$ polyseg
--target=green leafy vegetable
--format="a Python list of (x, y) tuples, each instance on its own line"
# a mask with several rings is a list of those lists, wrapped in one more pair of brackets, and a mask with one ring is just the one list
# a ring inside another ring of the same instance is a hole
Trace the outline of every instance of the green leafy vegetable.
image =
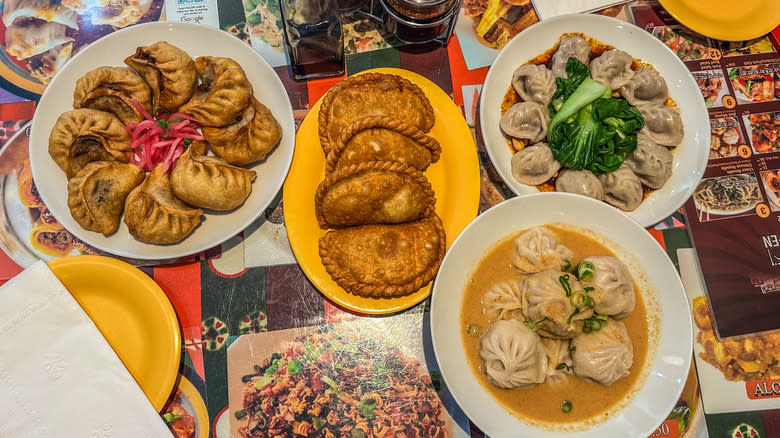
[(732, 68), (729, 72), (729, 79), (732, 80), (737, 79), (739, 76), (739, 72), (738, 68)]
[(293, 376), (299, 374), (303, 371), (303, 365), (301, 361), (296, 359), (293, 359), (288, 363), (287, 368), (288, 375)]
[(352, 429), (351, 434), (351, 438), (366, 438), (365, 432), (361, 429), (360, 429), (354, 428), (356, 429)]
[(182, 418), (182, 416), (169, 412), (162, 415), (163, 418), (166, 423), (169, 424), (173, 422)]
[(327, 421), (326, 420), (319, 417), (312, 417), (312, 423), (315, 430), (319, 430), (323, 428), (327, 423)]
[(364, 395), (361, 399), (359, 407), (360, 415), (368, 420), (372, 420), (376, 417), (373, 411), (376, 408), (377, 402), (375, 398)]
[(261, 389), (265, 386), (271, 383), (273, 383), (274, 379), (269, 375), (264, 375), (254, 383), (255, 388), (257, 389)]
[(246, 410), (244, 409), (239, 409), (241, 410), (237, 410), (234, 414), (235, 418), (240, 420), (248, 415)]
[(667, 418), (675, 420), (677, 423), (680, 435), (682, 435), (683, 431), (687, 428), (690, 422), (691, 412), (686, 402), (684, 401), (680, 401), (671, 412)]

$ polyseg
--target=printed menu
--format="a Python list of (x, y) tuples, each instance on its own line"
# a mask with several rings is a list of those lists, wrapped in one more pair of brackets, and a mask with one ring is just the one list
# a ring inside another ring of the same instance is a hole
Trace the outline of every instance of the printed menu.
[(636, 24), (653, 34), (673, 50), (691, 71), (708, 109), (711, 128), (709, 159), (703, 178), (684, 207), (691, 239), (698, 255), (717, 334), (722, 338), (766, 331), (780, 328), (780, 315), (776, 311), (780, 306), (780, 45), (776, 37), (770, 34), (745, 42), (717, 41), (698, 34), (680, 25), (659, 7), (637, 6), (630, 9)]

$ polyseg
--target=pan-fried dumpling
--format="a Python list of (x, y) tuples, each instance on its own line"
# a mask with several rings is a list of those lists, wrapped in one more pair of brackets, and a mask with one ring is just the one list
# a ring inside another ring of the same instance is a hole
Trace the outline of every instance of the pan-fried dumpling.
[(196, 59), (195, 63), (196, 69), (201, 78), (201, 83), (196, 88), (193, 96), (187, 103), (180, 107), (179, 111), (192, 116), (204, 126), (219, 127), (235, 122), (237, 118), (248, 105), (252, 94), (252, 88), (242, 67), (234, 59), (222, 57), (202, 56)]
[(125, 202), (125, 208), (124, 221), (131, 235), (143, 242), (157, 244), (167, 244), (179, 242), (191, 233), (201, 221), (202, 210), (190, 208), (180, 200), (174, 196), (168, 174), (162, 171), (162, 164), (159, 164), (146, 178), (140, 185), (131, 191)]
[(554, 268), (558, 269), (570, 263), (574, 255), (572, 251), (560, 243), (554, 233), (544, 226), (537, 226), (527, 230), (514, 240), (515, 252), (512, 261), (513, 266), (524, 274), (528, 274)]
[(6, 28), (5, 41), (5, 49), (7, 53), (19, 59), (24, 59), (47, 52), (53, 48), (73, 41), (73, 38), (66, 35), (66, 26), (62, 24), (53, 22), (48, 22), (32, 19), (23, 19), (15, 22), (10, 26)]
[(546, 352), (539, 336), (519, 321), (510, 319), (497, 321), (492, 324), (481, 338), (480, 343), (480, 357), (484, 363), (484, 368), (489, 380), (496, 385), (502, 388), (529, 388), (544, 382), (548, 363)]
[(636, 175), (638, 176), (641, 182), (651, 188), (661, 188), (671, 176), (673, 164), (673, 155), (668, 148), (656, 144), (649, 136), (639, 133), (637, 136), (637, 145), (634, 151), (627, 156), (625, 161)]
[(365, 297), (395, 297), (407, 295), (421, 288), (433, 279), (443, 258), (446, 246), (446, 238), (441, 221), (435, 213), (417, 222), (388, 225), (368, 225), (328, 231), (319, 241), (319, 253), (326, 270), (335, 281), (348, 292)]
[(499, 122), (500, 127), (504, 133), (512, 137), (520, 139), (527, 139), (534, 143), (541, 141), (546, 138), (548, 126), (550, 122), (549, 112), (546, 107), (536, 102), (520, 102), (509, 108), (502, 116)]
[(595, 303), (594, 310), (601, 315), (608, 315), (619, 319), (625, 317), (634, 309), (636, 300), (633, 281), (626, 265), (617, 258), (610, 256), (591, 256), (584, 259), (581, 263), (587, 263), (592, 264), (593, 273), (592, 278), (588, 275), (588, 280), (582, 277), (580, 279), (583, 286), (590, 286), (595, 288), (590, 293)]
[(143, 181), (145, 175), (141, 168), (133, 164), (122, 163), (114, 161), (97, 161), (89, 163), (68, 181), (68, 206), (74, 219), (85, 229), (109, 235), (117, 229), (126, 198), (130, 191)]
[(217, 155), (233, 165), (246, 165), (264, 159), (271, 150), (278, 144), (282, 134), (282, 128), (268, 108), (263, 105), (252, 96), (250, 96), (250, 102), (235, 122), (227, 126), (218, 128), (202, 126), (203, 135), (209, 143), (212, 151)]
[(586, 169), (565, 169), (561, 171), (556, 179), (555, 185), (556, 191), (579, 194), (599, 200), (603, 200), (605, 195), (603, 186), (601, 182), (592, 172)]
[(628, 53), (615, 49), (605, 51), (601, 56), (593, 59), (590, 65), (590, 70), (593, 80), (613, 90), (619, 89), (630, 82), (635, 73), (632, 69), (633, 58)]
[(620, 88), (620, 94), (624, 98), (632, 105), (636, 106), (643, 105), (652, 105), (659, 106), (665, 103), (669, 95), (668, 87), (666, 82), (656, 70), (644, 68), (637, 71), (629, 82)]
[(174, 112), (183, 104), (189, 100), (195, 89), (197, 74), (194, 61), (185, 51), (164, 41), (159, 41), (149, 46), (142, 46), (137, 48), (135, 54), (126, 58), (124, 62), (135, 70), (146, 82), (152, 90), (154, 104), (170, 112)]
[[(526, 320), (535, 324), (537, 333), (545, 337), (560, 339), (571, 339), (582, 331), (585, 320), (593, 315), (593, 308), (586, 305), (576, 308), (573, 303), (574, 299), (581, 303), (579, 299), (573, 297), (578, 294), (584, 294), (584, 289), (575, 277), (556, 269), (550, 269), (545, 271), (530, 275), (523, 279), (522, 294), (523, 314)], [(567, 292), (564, 288), (563, 279), (567, 279), (572, 296), (567, 296)]]
[(522, 292), (520, 279), (512, 279), (494, 284), (486, 291), (482, 300), (486, 316), (492, 321), (496, 321), (502, 319), (523, 319), (522, 310), (522, 300), (521, 298)]
[(513, 75), (512, 82), (512, 86), (519, 96), (525, 101), (533, 101), (545, 105), (549, 103), (556, 89), (555, 77), (550, 70), (543, 65), (526, 64), (516, 69)]
[[(546, 372), (546, 381), (553, 382), (565, 380), (565, 378), (573, 373), (572, 369), (573, 365), (569, 340), (547, 338), (541, 337), (548, 360), (548, 364)], [(566, 366), (561, 366), (562, 363)]]
[(629, 371), (633, 363), (633, 346), (630, 338), (622, 322), (608, 317), (606, 325), (601, 327), (598, 331), (591, 333), (582, 333), (571, 340), (571, 347), (576, 349), (573, 358), (573, 365), (574, 373), (578, 376), (591, 379), (605, 386), (609, 386), (621, 379), (629, 375)]
[(49, 154), (58, 165), (66, 174), (68, 178), (72, 177), (90, 161), (101, 161), (118, 160), (124, 162), (129, 161), (131, 152), (130, 139), (121, 121), (111, 114), (103, 111), (82, 108), (68, 111), (60, 115), (50, 133), (48, 148)]
[(191, 205), (197, 207), (224, 211), (233, 209), (241, 205), (252, 192), (252, 184), (256, 177), (255, 171), (233, 166), (218, 157), (205, 155), (206, 143), (196, 141), (180, 156), (171, 172), (170, 179), (173, 192), (178, 198)]
[(559, 43), (558, 48), (552, 58), (552, 62), (551, 71), (555, 77), (568, 78), (566, 67), (569, 57), (574, 57), (582, 62), (583, 64), (588, 65), (590, 61), (591, 49), (587, 42), (581, 36), (568, 36), (561, 39)]
[(597, 176), (603, 185), (605, 195), (604, 199), (607, 203), (626, 211), (631, 211), (635, 209), (639, 206), (643, 199), (644, 194), (641, 181), (637, 175), (633, 172), (628, 164), (625, 161), (617, 170)]
[(339, 169), (330, 174), (320, 184), (315, 195), (315, 212), (321, 229), (383, 223), (401, 223), (414, 221), (426, 216), (434, 209), (435, 195), (428, 180), (420, 171), (400, 163), (387, 161), (362, 163)]
[(148, 112), (152, 112), (151, 93), (148, 85), (131, 69), (122, 67), (103, 66), (95, 69), (78, 79), (75, 86), (73, 108), (89, 108), (108, 112), (114, 114), (125, 124), (138, 123), (145, 119), (131, 100), (135, 99), (141, 107)]
[(642, 105), (637, 107), (645, 120), (644, 128), (640, 132), (646, 134), (659, 145), (672, 146), (677, 146), (681, 143), (684, 136), (684, 129), (681, 117), (679, 113), (673, 109), (665, 106), (655, 105)]
[(549, 146), (545, 143), (538, 143), (531, 146), (527, 146), (514, 154), (511, 160), (511, 169), (513, 177), (519, 182), (524, 184), (533, 185), (541, 184), (550, 179), (561, 168), (561, 164), (555, 159)]

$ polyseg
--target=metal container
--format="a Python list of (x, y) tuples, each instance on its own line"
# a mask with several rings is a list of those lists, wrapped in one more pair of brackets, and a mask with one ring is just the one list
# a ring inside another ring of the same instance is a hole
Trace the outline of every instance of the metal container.
[(418, 44), (436, 42), (446, 45), (454, 30), (460, 6), (462, 0), (379, 0), (381, 4), (382, 20), (388, 32), (407, 43)]

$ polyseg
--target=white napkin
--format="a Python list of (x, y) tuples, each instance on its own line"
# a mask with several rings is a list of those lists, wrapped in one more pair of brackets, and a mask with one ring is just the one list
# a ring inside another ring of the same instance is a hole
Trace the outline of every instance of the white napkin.
[(171, 433), (143, 392), (106, 340), (78, 303), (44, 262), (39, 261), (0, 287), (0, 438), (68, 438), (145, 438), (172, 437)]
[(540, 21), (549, 18), (564, 14), (590, 12), (600, 10), (612, 6), (627, 2), (629, 0), (531, 0)]

